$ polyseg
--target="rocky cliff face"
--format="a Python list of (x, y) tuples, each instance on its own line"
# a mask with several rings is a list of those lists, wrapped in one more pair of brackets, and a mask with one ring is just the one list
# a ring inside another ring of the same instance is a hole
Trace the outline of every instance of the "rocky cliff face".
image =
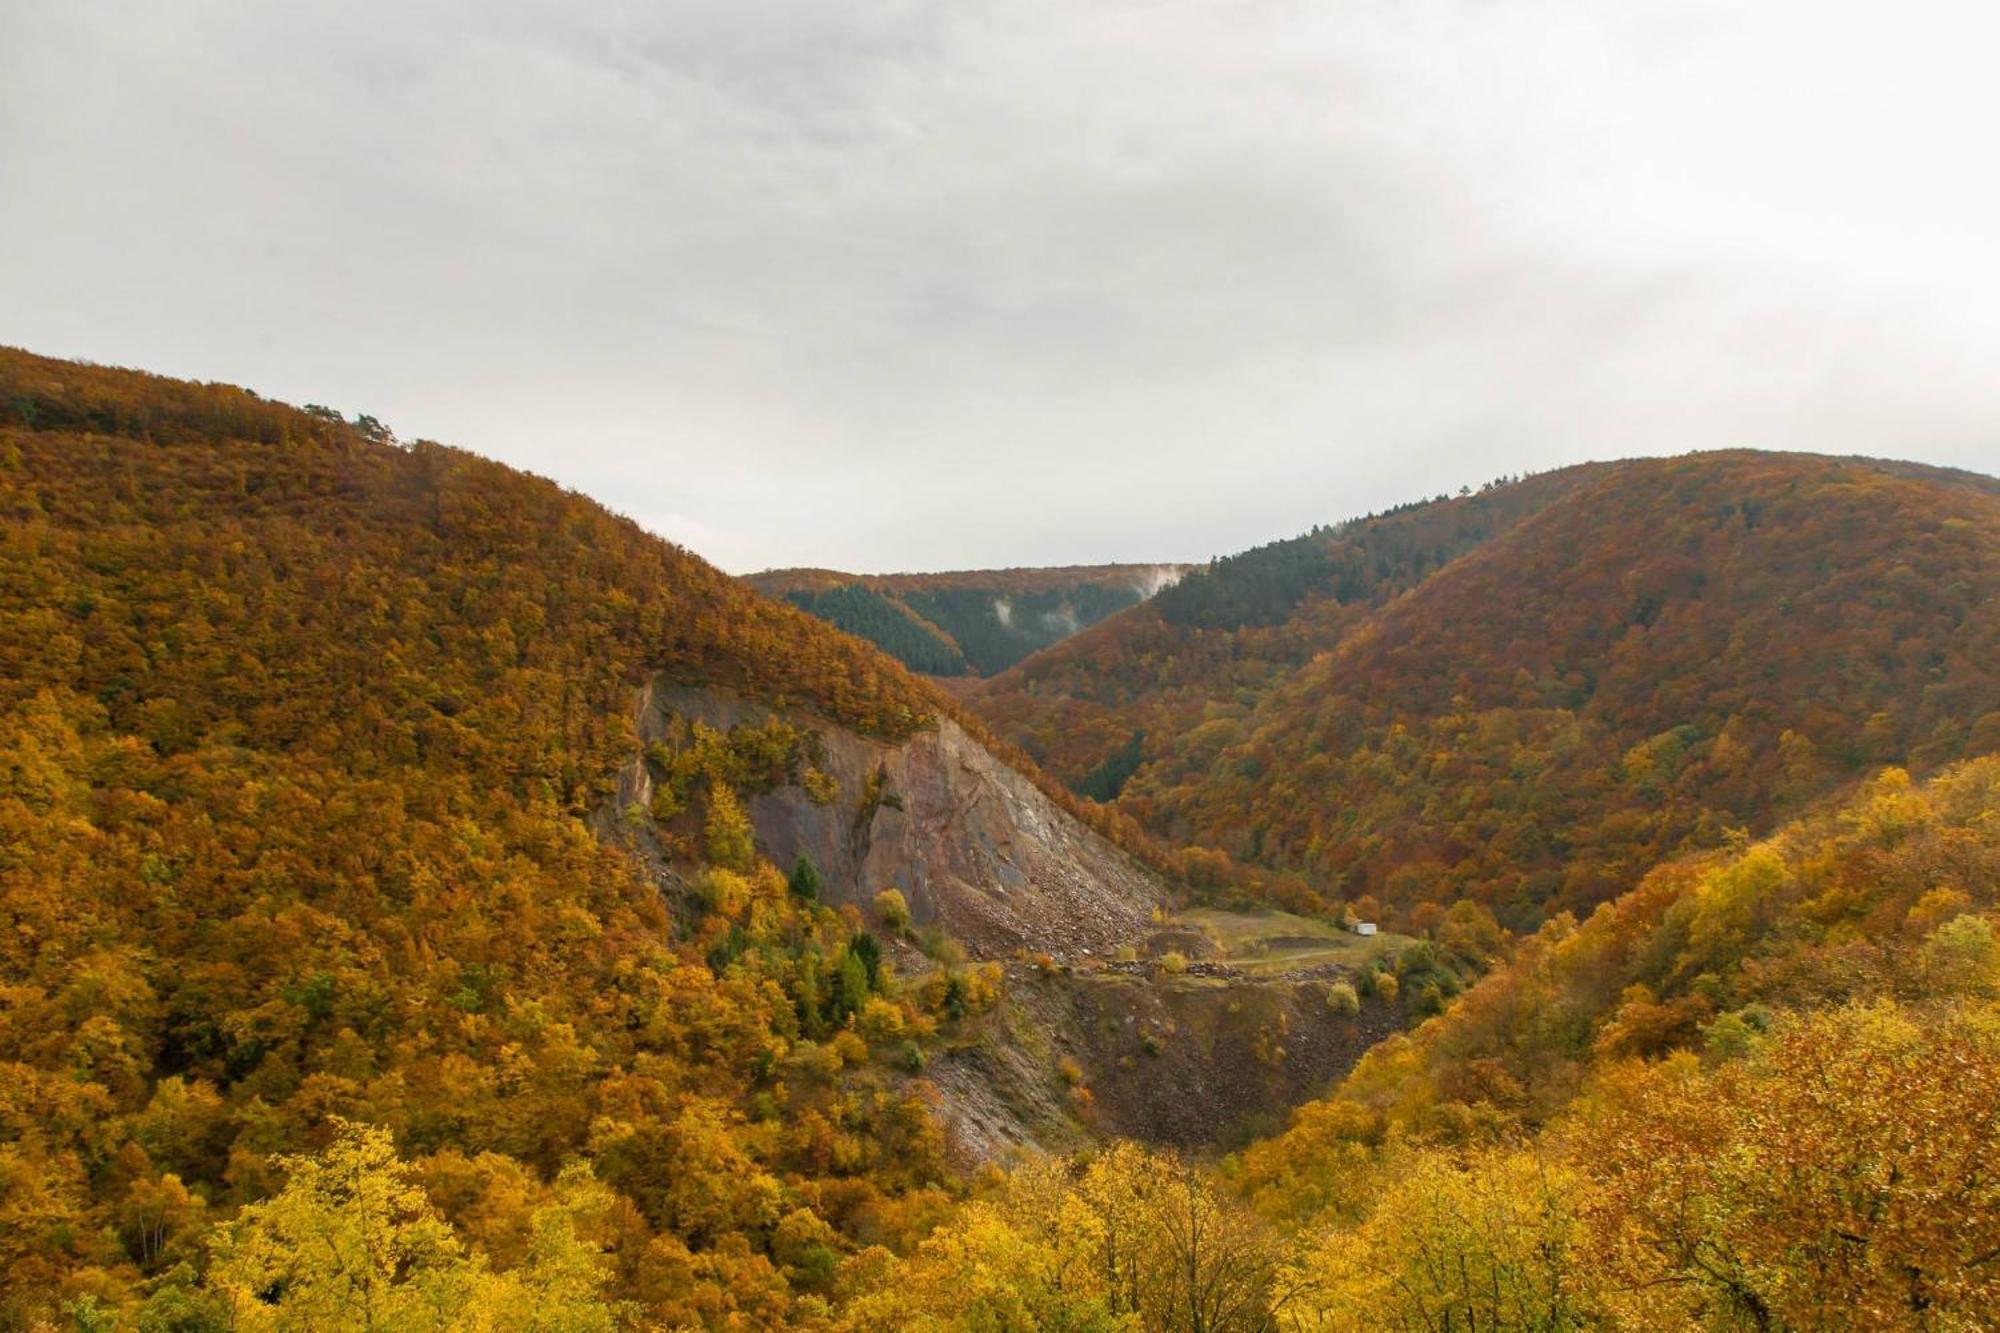
[[(820, 869), (828, 901), (865, 905), (882, 889), (893, 887), (904, 893), (917, 923), (937, 923), (976, 957), (999, 957), (1023, 947), (1065, 959), (1098, 956), (1144, 933), (1164, 888), (1132, 860), (1057, 807), (1028, 780), (948, 720), (900, 745), (877, 742), (811, 716), (787, 712), (785, 720), (816, 732), (825, 752), (817, 767), (834, 779), (838, 794), (822, 805), (797, 786), (781, 786), (745, 801), (762, 852), (783, 867), (803, 853)], [(775, 710), (722, 690), (686, 688), (655, 681), (640, 696), (637, 726), (642, 744), (684, 745), (696, 723), (721, 731), (766, 723)], [(620, 776), (619, 807), (651, 800), (651, 777), (637, 758)]]
[[(1186, 1146), (1214, 1145), (1255, 1125), (1276, 1125), (1286, 1109), (1325, 1089), (1373, 1042), (1397, 1026), (1398, 1013), (1374, 1002), (1345, 1018), (1328, 1009), (1325, 986), (1345, 969), (1329, 967), (1256, 976), (1203, 956), (1208, 944), (1199, 931), (1154, 921), (1169, 897), (1164, 885), (1047, 799), (1034, 784), (948, 720), (899, 744), (869, 739), (801, 710), (780, 710), (723, 690), (687, 688), (656, 680), (639, 694), (636, 722), (641, 751), (619, 774), (615, 802), (600, 813), (600, 832), (653, 859), (668, 892), (680, 882), (664, 853), (667, 841), (699, 832), (692, 810), (664, 826), (621, 818), (622, 811), (653, 806), (658, 760), (698, 746), (697, 728), (750, 737), (777, 722), (810, 735), (814, 784), (788, 781), (745, 796), (759, 851), (782, 867), (805, 854), (821, 872), (823, 900), (867, 908), (881, 888), (898, 887), (919, 924), (937, 924), (975, 958), (1005, 960), (1005, 998), (995, 1011), (969, 1019), (923, 1073), (952, 1144), (968, 1164), (1022, 1150), (1074, 1148), (1105, 1132)], [(913, 974), (931, 965), (908, 941), (887, 941)], [(1155, 960), (1170, 949), (1202, 958), (1176, 977)]]

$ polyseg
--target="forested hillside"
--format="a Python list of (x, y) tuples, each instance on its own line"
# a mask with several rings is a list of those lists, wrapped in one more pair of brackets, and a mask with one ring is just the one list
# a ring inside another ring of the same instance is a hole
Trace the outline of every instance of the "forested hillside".
[[(973, 696), (995, 725), (1082, 789), (1107, 795), (1154, 834), (1302, 875), (1318, 897), (1415, 925), (1467, 897), (1519, 928), (1558, 908), (1586, 909), (1633, 884), (1648, 865), (1690, 847), (1716, 844), (1732, 826), (1760, 830), (1881, 762), (1933, 766), (2000, 747), (2000, 483), (1966, 474), (1857, 460), (1734, 452), (1635, 462), (1547, 475), (1356, 525), (1330, 540), (1386, 580), (1344, 591), (1325, 554), (1303, 562), (1311, 577), (1257, 580), (1236, 597), (1203, 596), (1201, 619), (1226, 623), (1222, 606), (1241, 605), (1242, 629), (1175, 625), (1165, 598), (1026, 663)], [(1457, 515), (1485, 517), (1404, 557), (1369, 558), (1369, 545)], [(1269, 630), (1246, 627), (1277, 614), (1297, 586), (1315, 587)]]
[(1122, 1144), (1083, 1162), (1030, 1164), (989, 1183), (904, 1262), (889, 1261), (858, 1307), (881, 1327), (1116, 1327), (1328, 1331), (1983, 1328), (2000, 1302), (2000, 1185), (1989, 1166), (2000, 1146), (2000, 758), (1964, 763), (1921, 787), (1892, 768), (1856, 797), (1755, 843), (1655, 868), (1640, 888), (1578, 925), (1564, 916), (1524, 943), (1516, 957), (1414, 1033), (1382, 1042), (1332, 1098), (1302, 1108), (1288, 1131), (1225, 1162), (1218, 1173)]
[[(991, 684), (982, 705), (1118, 803), (1093, 808), (1001, 752), (952, 700), (875, 650), (558, 487), (463, 452), (244, 392), (0, 351), (0, 1329), (750, 1330), (1169, 1330), (1981, 1328), (2000, 1298), (2000, 691), (1999, 482), (1901, 465), (1741, 453), (1573, 469), (1397, 511), (1220, 562)], [(1219, 1162), (1110, 1139), (1166, 1101), (1182, 1143), (1255, 1088), (1316, 1089), (1352, 1069), (1282, 1133)], [(1408, 932), (1362, 937), (1327, 921), (1186, 905), (1132, 858), (1220, 887), (1374, 915)], [(967, 1164), (947, 1141), (945, 1114), (1029, 1150), (1053, 1121), (1081, 1154)]]
[(1233, 716), (1386, 602), (1568, 490), (1594, 469), (1581, 467), (1484, 488), (1476, 494), (1426, 501), (1270, 544), (1193, 569), (1150, 601), (1036, 655), (972, 691), (974, 707), (1052, 773), (1100, 800), (1114, 797), (1139, 765), (1201, 743), (1184, 739), (1219, 717)]
[[(1925, 784), (1894, 767), (1872, 779), (1853, 797), (1787, 825), (1771, 837), (1665, 863), (1582, 922), (1565, 913), (1520, 942), (1512, 959), (1458, 998), (1445, 1016), (1375, 1049), (1345, 1082), (1339, 1098), (1427, 1140), (1460, 1142), (1543, 1125), (1572, 1102), (1593, 1068), (1628, 1058), (1657, 1059), (1683, 1049), (1731, 1054), (1768, 1029), (1776, 1013), (1881, 999), (1914, 1004), (1939, 995), (1987, 994), (2000, 963), (1988, 925), (2000, 904), (2000, 756), (1953, 765)], [(1274, 1143), (1252, 1157), (1284, 1151)]]
[[(741, 802), (778, 783), (832, 799), (812, 734), (774, 725), (641, 757), (634, 700), (650, 682), (717, 688), (889, 742), (911, 737), (952, 706), (884, 657), (554, 485), (437, 444), (396, 445), (376, 423), (269, 403), (243, 391), (53, 361), (0, 352), (0, 1202), (0, 1327), (351, 1327), (362, 1301), (382, 1328), (449, 1311), (464, 1327), (803, 1326), (830, 1317), (839, 1260), (871, 1244), (913, 1245), (948, 1202), (942, 1140), (916, 1072), (939, 1041), (993, 1000), (993, 976), (951, 958), (901, 979), (890, 965), (899, 915), (822, 905), (813, 868), (760, 862)], [(660, 825), (655, 866), (592, 835), (605, 820)], [(651, 764), (667, 800), (620, 812), (618, 772)]]
[(2000, 1131), (2000, 758), (1957, 765), (1926, 785), (1889, 769), (1851, 801), (1799, 821), (1766, 840), (1664, 865), (1581, 925), (1564, 915), (1524, 942), (1515, 958), (1413, 1034), (1378, 1046), (1332, 1099), (1303, 1109), (1287, 1133), (1242, 1155), (1232, 1178), (1263, 1215), (1306, 1238), (1279, 1281), (1300, 1292), (1291, 1327), (1975, 1328), (2000, 1307), (2000, 1184), (1990, 1170)]
[(821, 570), (774, 570), (750, 576), (750, 582), (764, 592), (782, 597), (846, 631), (872, 642), (914, 670), (935, 675), (990, 675), (1119, 611), (1137, 604), (1181, 574), (1181, 565), (1111, 565), (939, 573), (856, 576)]
[[(795, 587), (780, 593), (787, 601), (841, 630), (871, 643), (913, 670), (935, 676), (965, 675), (969, 667), (960, 646), (940, 628), (922, 618), (901, 599), (860, 582), (838, 582), (823, 588)], [(766, 587), (758, 578), (752, 578), (753, 586)]]

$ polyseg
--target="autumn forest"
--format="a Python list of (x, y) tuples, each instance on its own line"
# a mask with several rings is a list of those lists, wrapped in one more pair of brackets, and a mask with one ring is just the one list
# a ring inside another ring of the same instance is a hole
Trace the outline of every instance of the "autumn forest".
[(2000, 1328), (2000, 480), (1875, 458), (1733, 450), (1562, 467), (1349, 516), (1212, 561), (871, 577), (790, 569), (741, 580), (576, 491), (368, 416), (0, 348), (0, 1330), (928, 1330), (1157, 1332)]

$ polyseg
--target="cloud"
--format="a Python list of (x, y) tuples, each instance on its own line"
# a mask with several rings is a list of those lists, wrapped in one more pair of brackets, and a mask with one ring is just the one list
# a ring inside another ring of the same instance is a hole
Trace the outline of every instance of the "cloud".
[(1053, 0), (783, 0), (242, 5), (0, 1), (10, 39), (0, 51), (0, 339), (342, 405), (557, 476), (651, 520), (732, 569), (791, 563), (874, 569), (1203, 558), (1403, 499), (1578, 458), (1749, 444), (1999, 465), (2000, 188), (1981, 167), (1999, 98), (1981, 65), (1995, 32), (1978, 7), (1919, 0), (1896, 16), (1793, 0), (1752, 3), (1423, 0), (1331, 6), (1288, 0), (1066, 4)]

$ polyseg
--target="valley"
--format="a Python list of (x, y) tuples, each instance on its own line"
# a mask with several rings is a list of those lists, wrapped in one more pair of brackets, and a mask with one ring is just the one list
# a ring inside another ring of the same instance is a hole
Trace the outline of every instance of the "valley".
[[(1094, 834), (949, 719), (899, 744), (865, 737), (807, 711), (778, 711), (735, 693), (653, 679), (638, 695), (636, 735), (641, 748), (596, 818), (600, 838), (631, 850), (672, 898), (689, 894), (682, 868), (704, 835), (702, 812), (676, 784), (716, 764), (764, 766), (734, 781), (757, 852), (778, 867), (812, 866), (819, 902), (870, 920), (897, 971), (918, 977), (951, 960), (992, 969), (999, 988), (992, 1013), (967, 1023), (924, 1068), (952, 1154), (974, 1168), (1022, 1150), (1079, 1145), (1104, 1132), (1197, 1150), (1282, 1123), (1285, 1110), (1337, 1081), (1372, 1043), (1398, 1026), (1406, 1010), (1365, 979), (1393, 969), (1413, 940), (1391, 934), (1364, 938), (1337, 924), (1276, 912), (1174, 906), (1185, 895)], [(878, 896), (891, 889), (908, 920), (899, 928), (883, 920)], [(1348, 1008), (1331, 992), (1346, 984)]]
[(347, 1328), (360, 1300), (389, 1328), (1221, 1329), (1798, 1327), (1973, 1328), (2000, 1302), (2000, 1197), (1984, 1168), (2000, 1138), (2000, 481), (1916, 464), (1740, 450), (1569, 467), (1320, 527), (1210, 564), (862, 577), (793, 570), (741, 581), (579, 494), (468, 452), (251, 392), (0, 350), (0, 1328)]

